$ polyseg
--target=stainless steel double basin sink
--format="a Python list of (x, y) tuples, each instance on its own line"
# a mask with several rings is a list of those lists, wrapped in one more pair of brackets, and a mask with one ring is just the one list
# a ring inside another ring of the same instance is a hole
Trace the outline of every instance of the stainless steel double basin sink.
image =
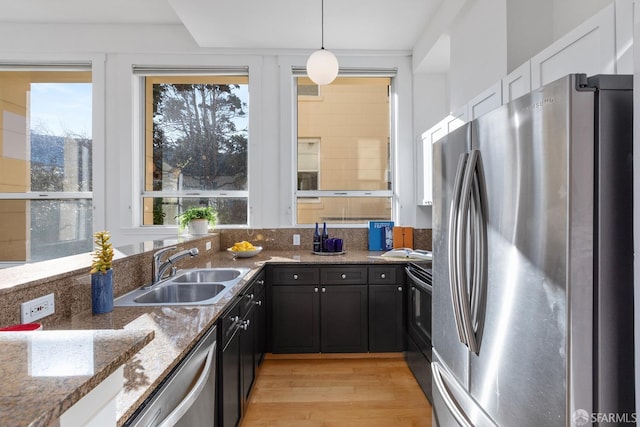
[(205, 268), (199, 269), (180, 270), (174, 275), (150, 287), (144, 286), (115, 299), (114, 306), (126, 306), (205, 305), (213, 304), (222, 298), (226, 293), (230, 289), (246, 275), (251, 270), (248, 268)]

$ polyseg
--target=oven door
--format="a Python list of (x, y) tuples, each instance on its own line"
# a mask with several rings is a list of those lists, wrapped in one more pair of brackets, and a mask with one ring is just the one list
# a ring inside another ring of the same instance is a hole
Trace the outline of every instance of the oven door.
[(432, 289), (429, 278), (421, 274), (424, 270), (410, 265), (405, 268), (408, 280), (408, 301), (407, 349), (405, 356), (408, 365), (416, 379), (429, 401), (433, 403), (432, 386), (432, 374), (431, 369), (432, 355), (431, 332), (431, 311)]
[(407, 266), (406, 270), (408, 278), (409, 288), (409, 298), (408, 325), (409, 333), (417, 342), (423, 351), (428, 350), (428, 355), (431, 360), (432, 298), (432, 286), (424, 276), (415, 267)]

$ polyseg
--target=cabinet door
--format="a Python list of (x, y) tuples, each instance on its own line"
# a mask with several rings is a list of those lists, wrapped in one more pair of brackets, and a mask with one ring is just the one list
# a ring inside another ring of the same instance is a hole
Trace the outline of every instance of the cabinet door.
[(502, 104), (502, 82), (499, 81), (478, 95), (469, 102), (468, 107), (469, 120), (473, 120), (501, 106)]
[(246, 315), (242, 322), (240, 332), (240, 350), (241, 382), (243, 409), (244, 412), (255, 377), (255, 363), (254, 359), (255, 353), (255, 334), (256, 330), (255, 323), (255, 309), (251, 309)]
[(404, 287), (401, 285), (371, 285), (369, 288), (369, 351), (374, 352), (398, 352), (405, 350), (404, 315)]
[(265, 297), (266, 293), (263, 287), (262, 289), (256, 289), (257, 293), (255, 299), (255, 310), (254, 315), (255, 323), (255, 357), (254, 355), (255, 370), (261, 364), (264, 358), (266, 351), (266, 302)]
[(614, 12), (614, 5), (610, 4), (591, 18), (580, 25), (531, 59), (531, 75), (532, 89), (536, 89), (568, 74), (577, 73), (584, 73), (588, 76), (596, 74), (615, 74), (616, 54)]
[(272, 353), (315, 353), (320, 351), (320, 325), (319, 321), (320, 311), (320, 304), (319, 287), (312, 285), (295, 285), (291, 286), (272, 286)]
[(519, 97), (531, 92), (531, 65), (530, 61), (527, 61), (502, 79), (502, 103), (505, 104)]
[(323, 286), (321, 294), (321, 352), (368, 352), (368, 344), (367, 285), (337, 285), (333, 286)]
[(241, 413), (240, 374), (240, 333), (235, 333), (224, 348), (221, 354), (220, 369), (220, 374), (221, 378), (219, 391), (221, 404), (220, 418), (222, 427), (236, 427), (240, 421)]

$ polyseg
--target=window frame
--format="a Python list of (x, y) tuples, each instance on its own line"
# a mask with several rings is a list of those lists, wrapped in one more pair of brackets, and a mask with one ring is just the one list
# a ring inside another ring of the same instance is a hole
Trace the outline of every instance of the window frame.
[[(293, 152), (293, 192), (291, 214), (294, 226), (301, 227), (307, 227), (313, 224), (298, 223), (297, 213), (299, 199), (310, 200), (316, 200), (320, 202), (321, 198), (389, 198), (391, 202), (391, 220), (397, 217), (397, 199), (395, 190), (397, 178), (395, 172), (395, 158), (394, 153), (397, 148), (397, 138), (394, 124), (397, 113), (397, 104), (390, 99), (389, 104), (389, 119), (390, 123), (389, 130), (389, 168), (388, 172), (390, 189), (386, 190), (368, 190), (364, 191), (354, 190), (316, 190), (312, 191), (298, 190), (297, 180), (298, 166), (297, 143), (301, 139), (298, 135), (298, 114), (297, 77), (307, 77), (306, 68), (291, 66), (292, 106), (292, 139), (296, 144), (292, 144)], [(395, 87), (397, 75), (397, 68), (362, 67), (364, 68), (340, 68), (338, 77), (390, 77), (390, 95), (396, 91)], [(364, 222), (362, 223), (352, 223), (340, 224), (341, 227), (354, 228), (369, 226)], [(322, 90), (320, 86), (318, 99), (322, 97)]]
[[(249, 90), (251, 82), (248, 66), (203, 66), (199, 65), (183, 66), (170, 66), (142, 65), (132, 64), (132, 72), (138, 95), (138, 101), (136, 106), (138, 110), (139, 134), (139, 155), (140, 159), (138, 177), (140, 190), (134, 205), (137, 211), (136, 222), (141, 229), (173, 229), (178, 225), (162, 224), (153, 224), (145, 225), (143, 220), (144, 212), (144, 200), (148, 198), (183, 198), (187, 199), (196, 198), (219, 199), (245, 199), (247, 203), (247, 224), (217, 224), (215, 228), (239, 228), (248, 227), (251, 221), (250, 196), (250, 186), (251, 176), (249, 172), (252, 147), (251, 136), (247, 143), (247, 190), (216, 190), (210, 191), (196, 190), (174, 191), (159, 191), (147, 190), (145, 181), (146, 169), (145, 163), (146, 149), (146, 85), (145, 78), (153, 76), (246, 76), (248, 81), (247, 85)], [(248, 106), (249, 115), (248, 122), (251, 123), (251, 102)]]
[[(104, 130), (105, 123), (104, 118), (104, 100), (105, 54), (80, 55), (33, 54), (22, 54), (0, 60), (0, 71), (85, 71), (91, 73), (92, 118), (92, 129), (91, 133), (92, 147), (92, 191), (69, 192), (33, 191), (17, 193), (0, 192), (0, 200), (30, 200), (34, 201), (55, 200), (90, 200), (92, 213), (91, 229), (94, 230), (104, 227), (105, 220), (104, 201), (105, 164), (95, 160), (95, 153), (100, 153), (105, 149)], [(0, 261), (0, 268), (22, 265), (33, 261), (28, 259), (24, 261)]]

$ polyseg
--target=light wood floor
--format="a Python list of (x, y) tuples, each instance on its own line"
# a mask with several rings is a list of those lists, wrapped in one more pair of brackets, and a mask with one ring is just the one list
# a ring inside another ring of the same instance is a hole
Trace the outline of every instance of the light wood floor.
[(431, 407), (401, 355), (395, 354), (361, 355), (267, 355), (259, 372), (243, 422), (242, 427), (264, 426), (291, 427), (319, 426), (378, 427), (407, 426), (431, 427)]

